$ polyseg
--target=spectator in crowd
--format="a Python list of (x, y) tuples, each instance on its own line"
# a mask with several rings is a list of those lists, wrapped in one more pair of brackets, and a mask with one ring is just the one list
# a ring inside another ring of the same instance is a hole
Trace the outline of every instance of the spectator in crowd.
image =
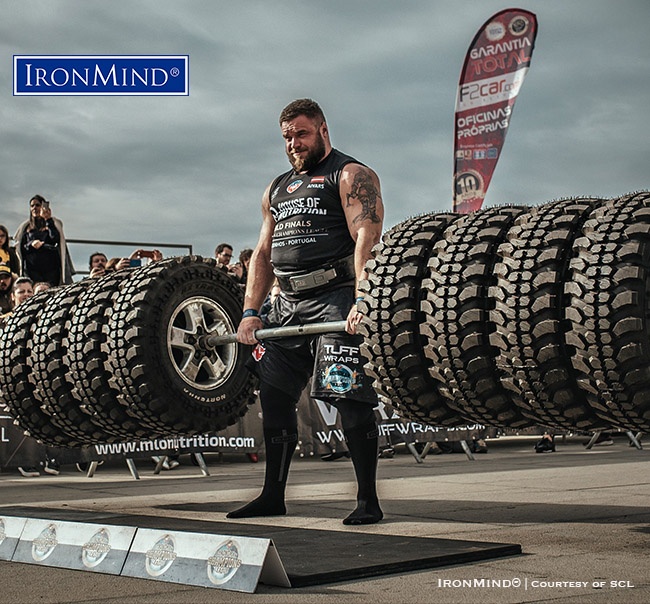
[(269, 313), (272, 308), (276, 298), (280, 294), (281, 290), (279, 283), (277, 279), (275, 279), (272, 286), (270, 291), (262, 305), (259, 313), (262, 321), (264, 324)]
[(34, 281), (47, 281), (54, 286), (72, 283), (73, 270), (67, 251), (62, 222), (58, 219), (52, 216), (49, 202), (40, 195), (35, 195), (30, 201), (30, 218), (20, 225), (14, 238), (21, 265), (21, 274), (29, 277)]
[(128, 257), (114, 257), (109, 260), (106, 259), (106, 255), (100, 252), (96, 252), (91, 255), (89, 260), (90, 278), (96, 278), (104, 276), (105, 274), (128, 268), (132, 266), (132, 260), (138, 260), (142, 261), (143, 258), (150, 258), (152, 262), (162, 260), (163, 256), (159, 250), (148, 251), (141, 249), (137, 249)]
[(0, 224), (0, 263), (8, 266), (15, 275), (20, 275), (20, 262), (14, 246), (10, 246), (10, 238), (8, 230), (6, 226)]
[(36, 282), (33, 287), (33, 291), (34, 295), (35, 295), (44, 291), (51, 289), (51, 285), (47, 282)]
[(104, 274), (113, 272), (127, 268), (129, 268), (130, 264), (129, 258), (117, 257), (113, 257), (107, 261), (105, 268)]
[(253, 252), (252, 248), (244, 248), (239, 255), (239, 261), (243, 266), (245, 271), (247, 272), (251, 259)]
[(100, 252), (95, 252), (89, 256), (89, 278), (96, 278), (100, 277), (104, 275), (106, 271), (106, 266), (108, 259), (104, 253)]
[(34, 295), (34, 283), (29, 277), (20, 277), (15, 280), (12, 292), (12, 298), (13, 308), (14, 308), (29, 298)]
[(244, 248), (239, 255), (239, 262), (228, 266), (228, 271), (235, 280), (243, 286), (245, 286), (248, 273), (248, 268), (252, 256), (253, 250), (249, 248)]
[(233, 254), (233, 248), (230, 244), (226, 243), (220, 243), (215, 250), (215, 257), (219, 266), (227, 270), (232, 258)]
[(11, 315), (16, 306), (18, 305), (34, 294), (33, 289), (33, 281), (27, 277), (18, 277), (13, 280), (10, 295), (11, 306), (10, 310), (0, 316), (0, 327), (3, 327), (7, 320)]
[(555, 448), (554, 435), (545, 430), (540, 440), (535, 444), (534, 449), (536, 453), (544, 453), (555, 452)]
[(4, 314), (10, 312), (13, 306), (11, 299), (13, 284), (16, 277), (12, 272), (9, 266), (5, 264), (0, 264), (0, 314)]
[[(136, 260), (141, 260), (141, 266), (149, 262), (157, 262), (163, 259), (163, 254), (157, 249), (152, 250), (136, 249), (129, 257), (129, 261)], [(134, 265), (133, 261), (128, 263), (132, 266)]]

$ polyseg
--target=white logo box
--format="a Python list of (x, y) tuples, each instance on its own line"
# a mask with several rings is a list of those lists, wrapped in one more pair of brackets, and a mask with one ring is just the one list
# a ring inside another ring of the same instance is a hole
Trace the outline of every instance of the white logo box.
[(133, 527), (72, 522), (44, 519), (30, 519), (26, 521), (12, 560), (25, 563), (120, 575), (137, 528)]
[(281, 586), (290, 587), (290, 583), (275, 547), (270, 539), (159, 530), (140, 528), (137, 533), (131, 548), (122, 574), (126, 576), (252, 593), (259, 582)]
[(198, 533), (42, 519), (0, 516), (0, 560), (95, 572), (251, 593), (255, 591), (259, 582), (289, 588), (290, 582), (273, 542), (269, 539), (217, 534)]

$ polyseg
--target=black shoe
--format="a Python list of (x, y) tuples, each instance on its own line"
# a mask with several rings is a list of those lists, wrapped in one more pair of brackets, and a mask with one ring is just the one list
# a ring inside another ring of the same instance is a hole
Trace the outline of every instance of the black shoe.
[(431, 441), (433, 442), (427, 443), (429, 445), (428, 450), (426, 444), (425, 446), (422, 450), (421, 453), (425, 451), (426, 449), (427, 454), (434, 455), (438, 455), (443, 454), (443, 451), (441, 447), (435, 441)]
[(473, 441), (473, 443), (472, 452), (480, 454), (489, 452), (488, 451), (488, 449), (487, 445), (483, 439), (477, 439), (479, 440)]
[(350, 458), (350, 454), (348, 451), (342, 452), (333, 452), (321, 455), (321, 461), (334, 461), (343, 458)]
[(60, 465), (54, 459), (50, 459), (45, 462), (44, 468), (44, 472), (53, 475), (59, 475), (60, 471)]
[[(89, 470), (91, 462), (78, 462), (74, 464), (76, 468), (79, 472), (85, 473)], [(101, 461), (97, 461), (97, 466), (99, 466), (103, 465), (104, 461), (100, 460)]]
[(162, 466), (164, 470), (171, 470), (175, 469), (180, 466), (180, 462), (177, 459), (173, 458), (168, 458), (163, 462), (163, 466)]
[(536, 443), (534, 448), (536, 453), (542, 453), (555, 452), (555, 443), (550, 439), (545, 437)]

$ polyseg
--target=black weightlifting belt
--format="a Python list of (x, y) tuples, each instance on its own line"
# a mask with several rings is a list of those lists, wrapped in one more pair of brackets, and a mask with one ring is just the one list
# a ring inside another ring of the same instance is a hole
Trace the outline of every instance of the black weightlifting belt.
[(287, 292), (296, 293), (301, 293), (317, 289), (321, 287), (340, 284), (348, 282), (356, 278), (354, 263), (354, 256), (351, 255), (345, 258), (332, 262), (312, 271), (284, 272), (274, 268), (274, 273), (282, 290)]

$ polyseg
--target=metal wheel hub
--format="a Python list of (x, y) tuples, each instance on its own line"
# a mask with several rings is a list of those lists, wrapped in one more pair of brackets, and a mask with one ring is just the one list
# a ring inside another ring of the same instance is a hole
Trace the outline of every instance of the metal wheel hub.
[(219, 387), (228, 380), (234, 369), (237, 356), (237, 343), (231, 343), (210, 347), (205, 344), (205, 335), (225, 335), (235, 331), (235, 327), (227, 312), (214, 299), (198, 296), (186, 299), (175, 309), (170, 319), (167, 330), (167, 348), (170, 360), (176, 371), (183, 380), (194, 389), (207, 391)]

